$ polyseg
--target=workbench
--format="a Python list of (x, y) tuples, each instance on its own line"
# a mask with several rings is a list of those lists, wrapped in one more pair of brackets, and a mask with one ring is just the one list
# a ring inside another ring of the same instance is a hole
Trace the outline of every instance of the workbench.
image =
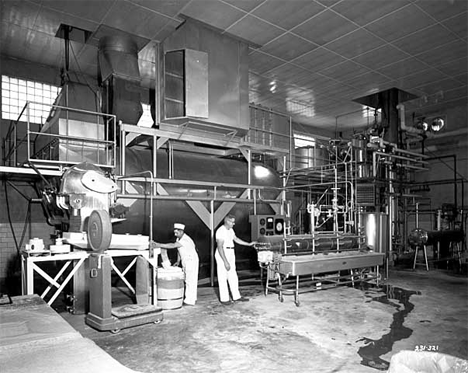
[[(48, 305), (52, 305), (67, 284), (71, 284), (71, 280), (75, 280), (74, 288), (74, 292), (86, 293), (86, 284), (83, 278), (87, 276), (85, 265), (86, 261), (93, 252), (78, 249), (69, 253), (61, 254), (53, 254), (45, 252), (21, 251), (22, 280), (22, 295), (31, 295), (37, 293), (35, 275), (36, 273), (46, 280), (47, 286), (39, 296), (46, 301)], [(138, 250), (112, 249), (104, 252), (113, 258), (122, 257), (134, 257), (128, 265), (123, 269), (119, 269), (116, 264), (112, 261), (112, 268), (119, 277), (134, 295), (138, 296), (138, 289), (134, 288), (126, 277), (127, 273), (136, 265), (138, 258), (142, 258), (149, 264), (153, 271), (157, 268), (158, 250), (154, 250), (150, 257), (150, 250)], [(55, 263), (54, 274), (47, 273), (48, 269), (40, 265), (46, 263)], [(151, 304), (156, 305), (157, 301), (156, 290), (152, 290), (151, 298)], [(152, 280), (153, 278), (152, 289), (156, 288), (155, 279), (156, 277), (153, 272)], [(48, 296), (52, 289), (52, 296)]]

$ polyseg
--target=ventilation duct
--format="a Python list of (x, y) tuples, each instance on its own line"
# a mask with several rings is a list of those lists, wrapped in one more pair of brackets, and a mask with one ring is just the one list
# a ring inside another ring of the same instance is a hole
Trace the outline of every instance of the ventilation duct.
[(108, 114), (116, 115), (116, 120), (128, 124), (137, 124), (143, 112), (141, 101), (140, 75), (138, 61), (138, 48), (136, 43), (130, 36), (124, 35), (103, 36), (99, 41), (98, 50), (98, 60), (100, 77), (102, 81), (103, 91), (102, 111)]
[(161, 120), (162, 124), (181, 125), (189, 124), (191, 128), (201, 128), (205, 131), (224, 133), (231, 133), (237, 136), (244, 136), (249, 129), (250, 121), (248, 87), (249, 80), (248, 73), (248, 44), (229, 35), (223, 34), (196, 21), (189, 19), (162, 42), (160, 51), (162, 65), (161, 78), (162, 85)]

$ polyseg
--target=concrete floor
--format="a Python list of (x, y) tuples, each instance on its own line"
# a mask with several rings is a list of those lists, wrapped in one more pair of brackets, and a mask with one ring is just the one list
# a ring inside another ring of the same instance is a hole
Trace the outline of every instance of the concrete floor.
[[(241, 279), (241, 294), (251, 298), (250, 302), (224, 306), (219, 303), (215, 288), (200, 286), (197, 306), (164, 311), (164, 320), (159, 324), (149, 324), (126, 329), (117, 334), (96, 331), (84, 324), (84, 315), (60, 314), (80, 333), (94, 342), (123, 365), (138, 372), (205, 372), (340, 372), (359, 373), (387, 371), (391, 357), (401, 350), (413, 351), (424, 348), (468, 360), (468, 277), (441, 270), (392, 270), (387, 281), (383, 282), (379, 288), (373, 287), (354, 288), (342, 286), (326, 290), (300, 294), (300, 307), (295, 306), (292, 296), (286, 295), (282, 304), (275, 293), (265, 296), (259, 279)], [(468, 361), (464, 368), (446, 372), (468, 372)]]

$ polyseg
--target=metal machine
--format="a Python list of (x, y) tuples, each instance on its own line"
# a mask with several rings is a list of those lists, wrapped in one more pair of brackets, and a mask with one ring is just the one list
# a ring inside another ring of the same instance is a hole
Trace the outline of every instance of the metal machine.
[[(93, 252), (89, 255), (86, 272), (74, 280), (75, 293), (89, 294), (89, 311), (86, 317), (86, 323), (96, 329), (116, 332), (124, 328), (154, 322), (160, 322), (163, 318), (161, 308), (149, 303), (149, 293), (155, 294), (154, 283), (150, 285), (150, 279), (155, 277), (148, 274), (150, 267), (157, 265), (157, 254), (154, 258), (154, 250), (150, 251), (150, 241), (148, 236), (136, 235), (121, 235), (113, 234), (112, 223), (124, 220), (125, 208), (115, 203), (116, 184), (111, 177), (98, 167), (88, 163), (82, 163), (71, 167), (63, 174), (59, 191), (55, 192), (51, 189), (44, 189), (43, 196), (49, 209), (62, 210), (61, 224), (65, 229), (61, 234), (64, 241), (73, 246), (75, 250), (83, 250)], [(135, 251), (136, 261), (136, 287), (140, 293), (136, 300), (140, 303), (112, 308), (111, 271), (114, 267), (113, 256), (117, 257), (121, 254), (110, 255), (111, 250)], [(55, 217), (55, 223), (59, 220)]]
[[(304, 157), (303, 149), (299, 149), (300, 160), (296, 168), (288, 171), (289, 184), (285, 189), (292, 200), (300, 203), (294, 215), (286, 217), (285, 225), (289, 228), (279, 235), (264, 234), (258, 235), (258, 223), (263, 217), (251, 217), (253, 238), (258, 241), (258, 261), (261, 267), (267, 270), (266, 292), (272, 290), (278, 293), (281, 302), (284, 294), (293, 293), (296, 305), (300, 306), (299, 293), (360, 281), (380, 281), (379, 267), (383, 265), (387, 256), (387, 241), (382, 240), (385, 216), (365, 210), (358, 181), (354, 150), (352, 144), (344, 141), (332, 141), (320, 145), (315, 144), (319, 152), (307, 148), (307, 154), (317, 158), (309, 161)], [(296, 280), (292, 287), (286, 281), (292, 276)], [(304, 282), (299, 279), (307, 280), (309, 286), (300, 289)], [(277, 281), (277, 286), (270, 286), (271, 281)], [(383, 224), (376, 227), (376, 221)], [(275, 222), (276, 216), (270, 219)]]
[[(427, 271), (429, 269), (429, 261), (437, 265), (443, 264), (448, 267), (451, 262), (455, 262), (457, 270), (462, 271), (463, 246), (465, 243), (465, 234), (462, 228), (462, 222), (458, 220), (458, 211), (453, 204), (446, 204), (436, 211), (436, 230), (425, 229), (419, 226), (419, 210), (417, 213), (417, 217), (416, 221), (418, 226), (411, 231), (408, 235), (408, 244), (414, 249), (413, 270), (419, 265), (424, 265)], [(421, 249), (424, 256), (424, 263), (418, 263), (418, 254)], [(427, 246), (432, 246), (433, 257), (429, 260), (427, 250)]]
[[(353, 234), (316, 233), (312, 235), (266, 236), (259, 237), (257, 246), (259, 263), (262, 268), (267, 268), (267, 275), (265, 292), (272, 290), (278, 293), (279, 299), (283, 303), (283, 294), (293, 294), (295, 303), (299, 307), (299, 293), (332, 287), (355, 282), (376, 280), (377, 284), (380, 278), (379, 268), (384, 262), (385, 254), (372, 251), (359, 244), (361, 238)], [(308, 279), (308, 287), (300, 290), (300, 276)], [(285, 284), (289, 277), (295, 277), (295, 283), (292, 287)], [(277, 286), (270, 286), (270, 281), (277, 281)]]

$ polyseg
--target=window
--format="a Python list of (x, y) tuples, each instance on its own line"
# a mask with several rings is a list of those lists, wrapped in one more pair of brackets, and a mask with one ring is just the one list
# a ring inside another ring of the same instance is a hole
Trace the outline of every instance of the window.
[(294, 143), (296, 150), (297, 148), (308, 147), (315, 147), (316, 143), (316, 141), (314, 137), (308, 135), (295, 133), (294, 136)]
[[(51, 107), (60, 91), (60, 87), (50, 85), (33, 81), (25, 80), (2, 75), (2, 84), (1, 88), (2, 100), (2, 119), (9, 119), (16, 120), (23, 109), (27, 101), (31, 101), (29, 122), (44, 124), (49, 115)], [(23, 114), (21, 121), (27, 121), (27, 115)]]

